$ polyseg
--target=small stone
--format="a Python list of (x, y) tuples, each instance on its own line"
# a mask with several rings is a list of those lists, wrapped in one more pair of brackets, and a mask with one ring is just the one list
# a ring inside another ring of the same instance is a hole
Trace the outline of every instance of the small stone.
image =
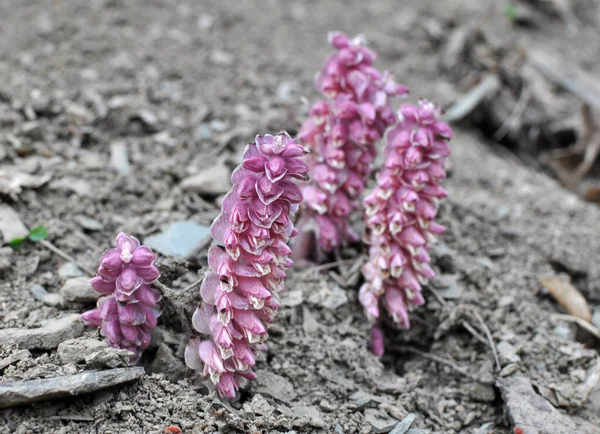
[(67, 262), (60, 267), (58, 271), (59, 276), (63, 278), (67, 278), (78, 277), (83, 276), (83, 271), (75, 264), (71, 262)]
[(113, 369), (99, 372), (89, 371), (75, 375), (26, 381), (14, 381), (0, 384), (0, 409), (48, 399), (53, 399), (89, 393), (134, 380), (144, 375), (144, 367), (132, 367)]
[(128, 155), (128, 151), (127, 144), (121, 141), (110, 143), (110, 164), (120, 175), (125, 176), (130, 173), (130, 165)]
[(52, 307), (61, 308), (67, 305), (66, 304), (66, 303), (62, 295), (61, 295), (57, 293), (48, 293), (44, 296), (43, 296), (41, 301), (46, 305)]
[(500, 362), (502, 366), (506, 365), (510, 363), (518, 363), (522, 360), (518, 355), (516, 350), (514, 346), (507, 342), (502, 341), (497, 345), (497, 349), (499, 354)]
[(250, 403), (244, 405), (244, 408), (246, 408), (251, 412), (260, 415), (268, 415), (272, 413), (274, 409), (261, 394), (255, 394), (252, 399)]
[(97, 301), (101, 294), (95, 291), (90, 284), (88, 277), (78, 277), (74, 278), (68, 279), (60, 290), (60, 292), (64, 299), (70, 302), (85, 303), (93, 302)]
[(285, 402), (291, 402), (297, 395), (292, 384), (285, 378), (279, 375), (263, 370), (257, 370), (256, 375), (258, 376), (252, 385), (252, 390), (257, 393)]
[(0, 204), (0, 232), (2, 235), (4, 243), (8, 243), (14, 239), (27, 237), (29, 232), (17, 213), (9, 205)]
[(228, 125), (227, 123), (223, 121), (218, 119), (215, 119), (210, 122), (210, 127), (213, 131), (218, 132), (224, 132), (228, 129)]
[(519, 364), (517, 363), (507, 364), (500, 372), (499, 375), (501, 377), (507, 377), (511, 375), (519, 370)]
[(225, 165), (221, 163), (205, 169), (198, 173), (182, 180), (180, 184), (183, 190), (197, 193), (201, 195), (205, 195), (216, 196), (227, 192), (231, 189), (230, 171)]
[(346, 292), (340, 286), (333, 284), (335, 285), (327, 286), (327, 292), (324, 297), (320, 303), (320, 305), (330, 310), (335, 310), (342, 306), (348, 302), (348, 298)]
[(51, 189), (61, 192), (70, 193), (74, 193), (80, 196), (90, 196), (92, 192), (92, 188), (90, 184), (86, 181), (82, 179), (78, 179), (73, 177), (66, 177), (53, 181), (50, 185)]
[(303, 298), (303, 294), (302, 290), (293, 290), (291, 291), (286, 291), (282, 293), (280, 302), (281, 306), (288, 307), (293, 307), (298, 306), (302, 304), (304, 300)]
[(84, 361), (87, 356), (107, 347), (107, 343), (96, 339), (88, 338), (78, 338), (66, 340), (58, 345), (57, 353), (59, 358), (63, 364), (76, 364)]
[(79, 315), (75, 314), (70, 314), (58, 319), (42, 321), (40, 328), (9, 328), (0, 330), (0, 342), (13, 342), (25, 349), (41, 349), (48, 350), (56, 348), (63, 341), (80, 336), (83, 332), (83, 324)]
[(593, 312), (591, 323), (597, 328), (600, 328), (600, 309), (595, 309)]
[(317, 321), (314, 316), (305, 304), (303, 307), (303, 328), (306, 334), (316, 334), (322, 330), (322, 326)]
[(218, 50), (214, 50), (210, 55), (210, 58), (213, 63), (217, 65), (221, 65), (226, 66), (230, 65), (234, 62), (234, 58), (235, 59), (233, 55), (227, 52), (220, 50), (216, 49)]
[(106, 367), (110, 368), (114, 368), (128, 366), (133, 354), (130, 350), (108, 347), (96, 352), (90, 354), (85, 357), (86, 366), (94, 368), (101, 369)]
[(190, 221), (180, 221), (162, 227), (162, 232), (144, 239), (144, 244), (148, 245), (154, 250), (166, 256), (171, 256), (177, 258), (182, 258), (189, 255), (202, 243), (210, 236), (210, 227), (201, 225)]
[(46, 289), (40, 285), (36, 284), (35, 284), (31, 287), (30, 291), (35, 298), (39, 301), (43, 301), (43, 297), (47, 295), (48, 295), (48, 293)]
[(473, 399), (477, 401), (484, 402), (493, 402), (496, 398), (494, 389), (492, 385), (485, 384), (479, 383), (472, 383), (467, 388), (467, 392), (469, 396)]
[(456, 274), (442, 274), (435, 277), (432, 281), (432, 285), (437, 289), (438, 293), (442, 298), (450, 300), (456, 299), (460, 299), (463, 291), (462, 287), (458, 284), (458, 280), (460, 276)]
[(365, 421), (371, 424), (374, 433), (387, 433), (393, 429), (397, 425), (398, 421), (389, 417), (385, 414), (378, 410), (370, 408), (366, 408), (365, 411)]
[(405, 434), (410, 428), (416, 417), (416, 414), (412, 413), (409, 413), (403, 420), (399, 422), (389, 434)]
[(307, 417), (311, 426), (319, 428), (324, 428), (327, 426), (323, 418), (321, 412), (314, 406), (296, 405), (291, 407), (294, 414)]
[(78, 215), (73, 218), (83, 229), (90, 231), (99, 231), (104, 229), (104, 225), (99, 221), (87, 216), (83, 215)]

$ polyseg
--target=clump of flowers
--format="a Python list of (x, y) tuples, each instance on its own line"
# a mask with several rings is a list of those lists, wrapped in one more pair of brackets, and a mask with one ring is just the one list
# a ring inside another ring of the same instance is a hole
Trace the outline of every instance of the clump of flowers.
[[(368, 318), (373, 321), (380, 316), (380, 303), (384, 306), (399, 327), (410, 327), (408, 312), (410, 307), (424, 304), (421, 288), (435, 274), (429, 265), (430, 258), (428, 251), (436, 236), (444, 231), (444, 227), (434, 221), (438, 208), (438, 200), (447, 196), (447, 192), (440, 186), (440, 182), (446, 175), (444, 163), (450, 152), (448, 142), (452, 136), (452, 131), (447, 124), (439, 120), (441, 110), (429, 101), (421, 100), (418, 106), (404, 105), (400, 107), (398, 124), (388, 133), (385, 154), (385, 165), (378, 174), (377, 185), (364, 200), (366, 232), (366, 240), (370, 246), (368, 262), (363, 267), (365, 282), (360, 289), (359, 297)], [(383, 341), (378, 330), (373, 333), (379, 337), (373, 344), (374, 352), (383, 353)]]
[(272, 322), (279, 307), (278, 293), (284, 289), (285, 270), (292, 265), (288, 241), (298, 233), (291, 219), (302, 199), (302, 192), (293, 180), (307, 180), (309, 166), (299, 159), (309, 151), (294, 141), (285, 131), (277, 135), (257, 136), (255, 142), (248, 145), (243, 155), (242, 164), (232, 173), (233, 188), (224, 199), (221, 213), (212, 224), (211, 231), (215, 244), (209, 249), (208, 258), (210, 270), (206, 274), (201, 287), (202, 303), (192, 317), (193, 328), (206, 337), (191, 339), (185, 351), (186, 364), (193, 369), (200, 370), (215, 383), (221, 396), (233, 397), (244, 382), (255, 377), (253, 370), (258, 351), (265, 348), (264, 343), (267, 338), (267, 323)]
[(104, 295), (97, 301), (97, 308), (84, 313), (82, 317), (86, 325), (99, 328), (111, 347), (126, 349), (134, 353), (131, 363), (136, 363), (150, 343), (151, 333), (156, 326), (160, 312), (157, 305), (161, 298), (160, 292), (150, 286), (161, 274), (154, 264), (156, 256), (148, 246), (143, 245), (134, 237), (119, 232), (116, 241), (116, 247), (108, 250), (101, 256), (98, 276), (91, 279), (90, 283), (95, 290)]
[(389, 73), (380, 73), (373, 65), (376, 59), (375, 53), (366, 47), (362, 36), (351, 39), (341, 33), (331, 33), (328, 38), (335, 51), (327, 60), (324, 68), (316, 79), (315, 86), (327, 99), (316, 102), (310, 110), (310, 116), (299, 132), (298, 139), (312, 151), (309, 161), (311, 168), (311, 183), (303, 188), (305, 203), (298, 227), (315, 230), (319, 246), (323, 251), (331, 251), (350, 241), (355, 241), (359, 238), (350, 225), (349, 216), (360, 208), (360, 196), (371, 173), (371, 167), (376, 154), (375, 144), (384, 134), (387, 128), (397, 121), (390, 104), (391, 97), (408, 93), (406, 88), (394, 82)]

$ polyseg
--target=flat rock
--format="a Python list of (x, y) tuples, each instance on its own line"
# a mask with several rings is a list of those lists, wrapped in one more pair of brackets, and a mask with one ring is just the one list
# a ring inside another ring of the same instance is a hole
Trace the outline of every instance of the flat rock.
[(29, 232), (17, 213), (9, 205), (0, 204), (0, 232), (2, 235), (4, 243), (8, 243), (16, 238), (22, 238), (27, 236)]
[(87, 356), (107, 347), (107, 343), (96, 339), (88, 338), (78, 338), (74, 339), (70, 339), (59, 344), (57, 351), (58, 356), (63, 364), (73, 363), (74, 364), (83, 362)]
[(541, 434), (545, 433), (562, 434), (569, 434), (580, 432), (574, 422), (566, 416), (563, 415), (545, 399), (536, 393), (532, 387), (530, 380), (524, 376), (516, 375), (504, 378), (500, 378), (496, 381), (496, 385), (500, 390), (505, 403), (508, 415), (513, 427), (520, 427), (523, 434)]
[(79, 314), (71, 314), (61, 318), (43, 321), (40, 328), (9, 328), (0, 330), (0, 342), (15, 342), (20, 348), (29, 349), (42, 349), (47, 350), (56, 348), (63, 341), (80, 336), (83, 332), (84, 327)]
[(210, 236), (210, 227), (201, 225), (191, 221), (180, 221), (164, 226), (161, 233), (145, 238), (144, 243), (165, 256), (171, 256), (177, 258), (185, 257), (192, 253), (200, 244)]
[(101, 294), (95, 291), (90, 284), (88, 277), (79, 277), (75, 278), (71, 278), (66, 281), (60, 290), (60, 294), (64, 297), (64, 299), (70, 302), (86, 303), (90, 302), (94, 302), (99, 298)]
[(17, 381), (0, 384), (0, 408), (6, 408), (18, 405), (44, 400), (78, 395), (92, 392), (134, 380), (144, 375), (144, 367), (132, 367), (130, 368), (119, 368), (103, 371), (89, 371), (75, 375), (26, 381)]
[(395, 419), (388, 417), (386, 413), (376, 409), (368, 408), (365, 411), (365, 421), (371, 424), (373, 433), (388, 433), (397, 425), (398, 421)]
[(198, 173), (182, 180), (180, 185), (184, 190), (206, 195), (216, 196), (227, 192), (231, 189), (230, 170), (222, 164), (218, 165), (203, 169)]
[(268, 396), (284, 402), (291, 402), (297, 395), (292, 384), (285, 378), (279, 375), (263, 370), (256, 371), (257, 377), (252, 385), (253, 392), (262, 394), (264, 396)]
[(412, 413), (409, 413), (404, 419), (397, 424), (389, 434), (405, 434), (410, 428), (416, 417), (416, 414)]

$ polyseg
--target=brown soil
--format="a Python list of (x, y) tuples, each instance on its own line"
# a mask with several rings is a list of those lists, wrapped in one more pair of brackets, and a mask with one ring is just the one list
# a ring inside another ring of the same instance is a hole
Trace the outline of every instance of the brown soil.
[[(44, 223), (51, 242), (91, 270), (120, 230), (143, 238), (156, 232), (162, 224), (185, 219), (208, 225), (219, 211), (214, 197), (187, 192), (179, 186), (181, 179), (223, 160), (230, 169), (237, 164), (242, 147), (257, 134), (286, 129), (294, 135), (306, 113), (299, 97), (317, 98), (311, 81), (329, 50), (325, 37), (330, 29), (365, 34), (379, 56), (379, 67), (390, 69), (413, 93), (449, 105), (466, 89), (470, 65), (459, 60), (444, 65), (452, 34), (465, 26), (481, 26), (493, 36), (491, 43), (509, 53), (536, 41), (562, 52), (589, 72), (600, 72), (598, 34), (600, 11), (593, 0), (571, 1), (579, 32), (568, 33), (559, 13), (541, 11), (535, 28), (514, 27), (503, 13), (503, 3), (490, 0), (329, 2), (149, 0), (0, 1), (0, 167), (16, 167), (23, 172), (52, 175), (49, 183), (38, 189), (25, 188), (16, 200), (3, 196), (29, 228)], [(173, 309), (160, 318), (169, 367), (152, 365), (158, 349), (154, 345), (143, 358), (149, 373), (139, 381), (90, 395), (0, 410), (0, 433), (158, 433), (173, 424), (188, 432), (263, 432), (374, 433), (373, 422), (400, 420), (410, 413), (418, 415), (412, 427), (442, 433), (507, 433), (512, 431), (505, 404), (493, 382), (498, 375), (489, 340), (505, 355), (511, 344), (518, 354), (517, 371), (530, 378), (535, 390), (581, 427), (579, 432), (600, 433), (600, 391), (586, 397), (581, 388), (598, 362), (593, 343), (573, 324), (554, 317), (561, 309), (538, 281), (545, 276), (559, 274), (569, 277), (596, 310), (600, 304), (599, 209), (562, 189), (558, 183), (491, 143), (473, 126), (455, 126), (448, 199), (441, 208), (440, 222), (449, 228), (431, 253), (438, 277), (426, 291), (427, 305), (413, 312), (410, 331), (386, 330), (388, 352), (380, 362), (367, 349), (369, 330), (356, 297), (359, 280), (356, 267), (360, 252), (348, 249), (344, 257), (356, 260), (325, 271), (295, 271), (289, 280), (281, 311), (270, 332), (269, 351), (258, 361), (258, 379), (234, 402), (222, 403), (180, 364), (185, 331)], [(64, 280), (57, 272), (65, 260), (39, 245), (29, 244), (19, 251), (0, 249), (0, 277), (0, 328), (31, 327), (69, 311), (80, 312), (88, 306), (71, 304), (62, 309), (46, 306), (32, 296), (30, 289), (35, 283), (57, 293)], [(0, 382), (70, 374), (73, 368), (62, 366), (53, 350), (9, 366), (1, 373)], [(120, 177), (110, 166), (110, 145), (119, 141), (127, 145), (132, 173)], [(182, 288), (196, 279), (201, 262), (172, 267), (172, 288)], [(563, 109), (576, 115), (580, 103), (571, 95), (553, 90)], [(98, 231), (82, 227), (80, 216), (92, 217), (103, 225)], [(17, 349), (1, 346), (0, 359)]]

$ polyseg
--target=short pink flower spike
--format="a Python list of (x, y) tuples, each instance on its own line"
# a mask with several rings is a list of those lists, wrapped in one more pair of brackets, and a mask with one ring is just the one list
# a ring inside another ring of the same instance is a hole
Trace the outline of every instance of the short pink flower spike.
[(86, 325), (99, 328), (111, 347), (126, 349), (134, 353), (131, 363), (136, 363), (150, 343), (151, 333), (156, 326), (160, 310), (157, 305), (161, 298), (160, 293), (150, 286), (161, 274), (154, 264), (156, 256), (148, 246), (143, 245), (134, 237), (119, 232), (116, 241), (116, 247), (105, 252), (101, 258), (97, 276), (91, 279), (90, 283), (95, 290), (104, 295), (97, 301), (97, 308), (84, 313), (82, 317)]
[[(418, 106), (402, 105), (399, 111), (399, 124), (388, 133), (384, 167), (377, 176), (377, 185), (364, 200), (366, 231), (366, 240), (370, 245), (368, 262), (363, 267), (365, 282), (360, 289), (359, 298), (369, 319), (373, 321), (380, 316), (380, 301), (398, 325), (407, 329), (410, 325), (408, 311), (411, 306), (423, 305), (424, 301), (420, 287), (435, 275), (429, 264), (430, 258), (428, 252), (430, 245), (445, 228), (434, 221), (437, 213), (439, 199), (446, 197), (448, 193), (439, 184), (446, 175), (444, 163), (450, 152), (448, 142), (452, 136), (452, 131), (447, 124), (439, 120), (440, 110), (432, 103), (422, 100)], [(382, 344), (378, 344), (378, 352), (383, 353)]]
[(349, 216), (360, 209), (360, 196), (371, 173), (371, 167), (376, 154), (375, 143), (382, 138), (387, 128), (397, 121), (390, 104), (391, 97), (408, 93), (404, 86), (397, 84), (387, 72), (382, 74), (372, 66), (376, 59), (375, 53), (366, 47), (364, 38), (359, 36), (351, 40), (342, 33), (331, 33), (328, 39), (336, 50), (328, 59), (315, 83), (316, 88), (328, 99), (316, 102), (310, 110), (310, 118), (303, 124), (297, 138), (313, 152), (308, 161), (311, 168), (311, 183), (303, 188), (305, 201), (298, 227), (304, 229), (314, 229), (319, 247), (329, 253), (349, 241), (355, 241), (360, 238), (350, 227)]
[(201, 287), (202, 303), (192, 317), (193, 328), (205, 337), (191, 339), (185, 351), (186, 364), (191, 368), (200, 371), (214, 382), (221, 396), (234, 397), (238, 389), (248, 380), (255, 378), (253, 368), (259, 350), (266, 348), (264, 343), (267, 338), (267, 323), (272, 322), (280, 305), (278, 295), (284, 288), (285, 270), (292, 265), (288, 241), (297, 234), (291, 219), (302, 199), (301, 191), (294, 181), (308, 179), (308, 165), (299, 159), (309, 152), (285, 132), (275, 135), (257, 136), (255, 142), (248, 145), (243, 155), (242, 164), (232, 173), (233, 188), (224, 199), (221, 213), (212, 224), (211, 231), (215, 244), (209, 249), (208, 258), (210, 270), (206, 274)]

